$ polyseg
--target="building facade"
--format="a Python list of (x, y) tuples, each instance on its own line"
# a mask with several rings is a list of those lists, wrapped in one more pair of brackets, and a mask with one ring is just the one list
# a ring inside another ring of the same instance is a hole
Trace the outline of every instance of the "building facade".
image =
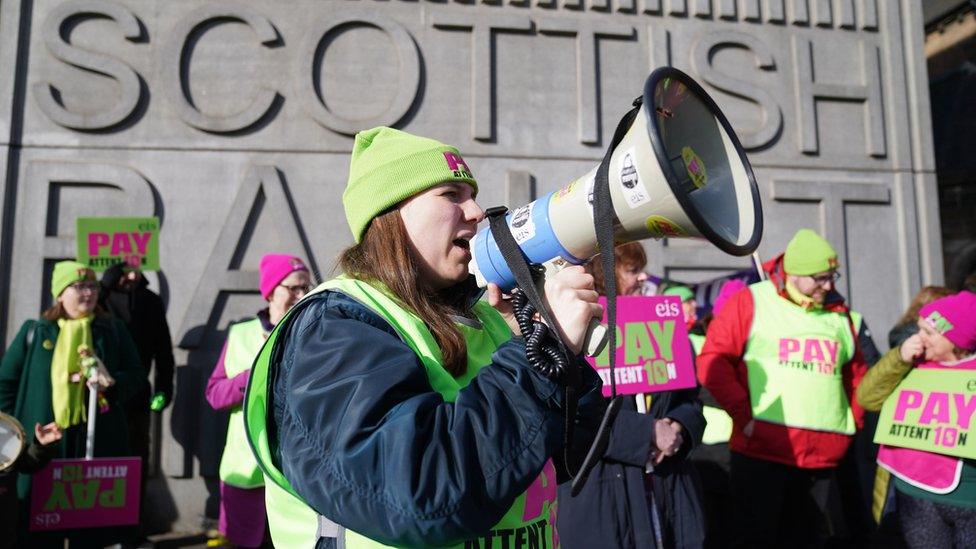
[[(338, 251), (352, 243), (340, 204), (354, 132), (377, 125), (391, 125), (457, 145), (480, 182), (480, 204), (516, 206), (568, 183), (598, 163), (617, 123), (654, 67), (672, 64), (697, 78), (725, 111), (749, 153), (760, 185), (766, 227), (760, 255), (778, 254), (798, 227), (814, 227), (837, 246), (844, 276), (839, 286), (877, 332), (887, 331), (922, 284), (941, 283), (943, 268), (921, 9), (916, 0), (261, 0), (247, 2), (78, 0), (0, 0), (0, 333), (7, 344), (21, 322), (49, 303), (47, 281), (52, 263), (75, 255), (74, 218), (81, 216), (160, 216), (162, 271), (149, 274), (151, 287), (163, 295), (178, 351), (177, 401), (164, 416), (161, 473), (152, 488), (161, 522), (183, 531), (197, 527), (217, 470), (223, 433), (220, 417), (208, 412), (202, 393), (229, 323), (259, 310), (257, 259), (271, 251), (303, 255), (322, 280), (329, 277)], [(648, 241), (649, 271), (692, 282), (750, 266), (748, 258), (729, 257), (700, 241)]]

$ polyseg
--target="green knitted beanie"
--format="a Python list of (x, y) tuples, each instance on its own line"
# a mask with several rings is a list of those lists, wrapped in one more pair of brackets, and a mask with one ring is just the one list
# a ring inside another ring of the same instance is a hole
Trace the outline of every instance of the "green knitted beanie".
[(694, 299), (694, 295), (690, 288), (683, 286), (671, 286), (664, 291), (662, 295), (669, 296), (676, 296), (680, 297), (682, 302)]
[(439, 184), (453, 181), (471, 184), (477, 191), (477, 183), (467, 165), (456, 148), (431, 139), (417, 136), (388, 127), (378, 127), (357, 133), (351, 157), (348, 182), (342, 198), (347, 220), (356, 243), (360, 242), (364, 233), (372, 219), (405, 199)]
[(94, 273), (86, 266), (80, 262), (72, 261), (62, 261), (55, 264), (52, 275), (51, 286), (51, 293), (56, 299), (70, 285), (76, 282), (89, 279), (94, 280)]
[(838, 267), (837, 253), (828, 241), (812, 230), (808, 229), (801, 229), (794, 236), (787, 246), (784, 257), (784, 269), (787, 274), (803, 276), (826, 272)]

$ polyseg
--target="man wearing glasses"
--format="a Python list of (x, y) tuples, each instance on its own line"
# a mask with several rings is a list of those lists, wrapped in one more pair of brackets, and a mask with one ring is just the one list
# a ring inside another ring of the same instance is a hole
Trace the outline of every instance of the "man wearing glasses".
[(208, 382), (205, 397), (215, 410), (230, 410), (226, 442), (219, 469), (221, 498), (219, 528), (223, 540), (239, 547), (259, 547), (266, 541), (266, 515), (264, 497), (264, 478), (246, 440), (242, 404), (252, 362), (273, 328), (285, 315), (311, 288), (310, 271), (299, 257), (282, 254), (269, 254), (262, 257), (260, 264), (260, 291), (267, 304), (254, 318), (231, 326), (220, 358)]
[(827, 517), (828, 498), (834, 491), (836, 469), (862, 423), (863, 413), (852, 396), (867, 368), (858, 341), (863, 325), (860, 315), (850, 310), (834, 287), (839, 278), (837, 253), (827, 241), (810, 229), (801, 229), (789, 243), (784, 254), (767, 264), (770, 278), (735, 293), (711, 323), (698, 364), (698, 378), (733, 419), (730, 475), (733, 509), (733, 546), (749, 547), (822, 546), (830, 536), (838, 535), (836, 521)]

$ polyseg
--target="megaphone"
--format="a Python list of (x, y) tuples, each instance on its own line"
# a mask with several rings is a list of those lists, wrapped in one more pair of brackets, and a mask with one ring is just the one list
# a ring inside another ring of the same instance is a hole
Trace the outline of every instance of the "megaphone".
[[(640, 110), (610, 157), (608, 179), (614, 212), (614, 243), (619, 244), (651, 238), (703, 238), (731, 255), (743, 256), (753, 253), (760, 242), (763, 226), (761, 205), (755, 177), (741, 144), (724, 115), (705, 91), (687, 74), (667, 66), (656, 70), (645, 81)], [(552, 266), (585, 263), (599, 251), (593, 220), (593, 187), (599, 165), (585, 175), (531, 203), (512, 210), (505, 218), (519, 247), (529, 262)], [(506, 291), (516, 286), (514, 275), (503, 258), (491, 231), (485, 227), (471, 240), (472, 258), (469, 267), (481, 287), (493, 282)]]

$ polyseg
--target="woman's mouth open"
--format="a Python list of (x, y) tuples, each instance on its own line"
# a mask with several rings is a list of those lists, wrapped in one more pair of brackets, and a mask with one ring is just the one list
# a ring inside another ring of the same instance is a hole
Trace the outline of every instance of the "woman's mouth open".
[(452, 243), (455, 247), (455, 249), (459, 249), (463, 257), (462, 261), (469, 262), (472, 257), (472, 253), (470, 247), (470, 243), (468, 239), (464, 238), (457, 238), (452, 241)]

